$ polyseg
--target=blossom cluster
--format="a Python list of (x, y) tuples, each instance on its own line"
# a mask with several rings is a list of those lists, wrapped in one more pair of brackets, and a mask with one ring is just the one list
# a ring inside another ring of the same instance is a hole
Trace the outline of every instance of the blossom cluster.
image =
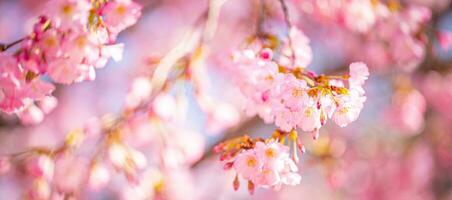
[[(338, 40), (347, 41), (346, 48), (350, 57), (362, 59), (375, 69), (388, 70), (388, 66), (396, 66), (400, 69), (406, 71), (413, 71), (422, 61), (426, 54), (425, 49), (428, 42), (428, 38), (425, 32), (426, 25), (431, 19), (432, 11), (428, 7), (410, 2), (402, 3), (398, 1), (349, 0), (344, 1), (328, 0), (311, 0), (300, 3), (300, 7), (309, 6), (313, 9), (300, 9), (306, 12), (308, 17), (335, 29), (334, 33), (328, 36), (341, 38)], [(362, 48), (364, 43), (366, 44), (364, 49)]]
[[(52, 0), (48, 2), (46, 11), (34, 25), (31, 33), (20, 41), (20, 46), (15, 53), (11, 54), (2, 49), (0, 53), (0, 110), (9, 113), (16, 113), (23, 119), (24, 123), (37, 123), (41, 121), (44, 113), (49, 112), (56, 103), (56, 99), (50, 96), (55, 87), (49, 80), (55, 83), (64, 84), (70, 84), (95, 79), (95, 69), (104, 67), (109, 59), (120, 60), (122, 56), (123, 44), (115, 44), (118, 33), (135, 23), (140, 15), (141, 6), (130, 0), (97, 1), (81, 0)], [(42, 102), (36, 106), (35, 101)]]
[(263, 187), (268, 187), (279, 188), (282, 184), (289, 185), (294, 185), (299, 184), (301, 177), (300, 175), (296, 173), (298, 169), (294, 161), (289, 156), (289, 148), (277, 142), (273, 141), (268, 143), (257, 142), (255, 147), (252, 149), (246, 150), (237, 155), (234, 162), (234, 167), (238, 174), (240, 174), (243, 178)]
[(249, 114), (257, 114), (268, 123), (274, 122), (280, 129), (287, 132), (299, 128), (306, 132), (316, 133), (323, 124), (330, 118), (337, 124), (342, 127), (357, 119), (366, 99), (363, 85), (369, 74), (366, 64), (359, 62), (349, 64), (350, 71), (348, 75), (336, 76), (318, 75), (304, 68), (309, 64), (312, 57), (308, 38), (298, 29), (292, 28), (289, 35), (291, 42), (281, 41), (282, 45), (272, 46), (262, 42), (253, 43), (250, 47), (234, 54), (234, 59), (236, 66), (237, 82), (243, 94), (247, 97), (248, 103), (246, 109)]
[[(254, 139), (244, 136), (221, 143), (215, 147), (215, 151), (221, 153), (220, 160), (225, 161), (224, 170), (234, 169), (236, 173), (236, 177), (233, 183), (234, 189), (237, 190), (240, 185), (239, 176), (248, 181), (248, 191), (253, 194), (255, 187), (271, 188), (276, 190), (280, 189), (282, 185), (296, 185), (300, 183), (301, 177), (298, 173), (298, 168), (295, 162), (298, 162), (297, 151), (305, 152), (298, 137), (297, 132), (293, 131), (289, 133), (287, 132), (275, 131), (271, 138), (265, 140), (260, 138)], [(283, 142), (287, 136), (289, 143), (293, 144), (292, 155), (290, 147), (285, 145)]]

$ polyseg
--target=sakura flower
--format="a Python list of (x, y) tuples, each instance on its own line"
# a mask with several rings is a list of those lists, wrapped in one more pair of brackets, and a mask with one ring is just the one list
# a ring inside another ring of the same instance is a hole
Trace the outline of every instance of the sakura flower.
[(78, 63), (73, 60), (74, 59), (68, 58), (59, 58), (51, 63), (48, 68), (48, 71), (49, 75), (55, 82), (63, 84), (69, 84), (73, 83), (82, 75), (82, 71), (87, 70), (88, 70), (89, 66), (83, 65), (75, 65), (74, 67), (74, 63)]
[(251, 179), (256, 176), (259, 172), (259, 171), (263, 164), (259, 158), (256, 154), (254, 150), (248, 150), (239, 154), (236, 158), (234, 162), (234, 167), (237, 172), (238, 173), (243, 177), (246, 179)]
[(273, 141), (266, 144), (262, 142), (257, 142), (256, 145), (255, 150), (257, 155), (261, 161), (265, 163), (267, 167), (278, 170), (283, 168), (283, 167), (282, 163), (279, 163), (279, 160), (286, 156), (289, 151), (288, 147), (277, 142)]
[(366, 98), (360, 95), (358, 91), (350, 91), (350, 93), (343, 96), (342, 97), (340, 103), (339, 101), (339, 105), (333, 115), (333, 121), (338, 125), (342, 127), (344, 127), (357, 119), (363, 106), (363, 104), (366, 99)]
[(311, 97), (305, 94), (303, 97), (303, 102), (305, 102), (302, 109), (300, 113), (300, 117), (299, 119), (298, 126), (304, 131), (310, 132), (315, 130), (321, 127), (320, 115), (320, 111), (317, 107), (317, 104), (315, 100)]
[(353, 86), (361, 86), (364, 84), (365, 80), (367, 80), (369, 75), (369, 71), (366, 65), (367, 64), (365, 64), (361, 62), (358, 62), (350, 64), (349, 69), (350, 67), (350, 73), (349, 84)]
[[(282, 51), (284, 55), (280, 58), (279, 62), (283, 65), (287, 66), (290, 68), (305, 68), (311, 63), (312, 59), (312, 51), (309, 45), (310, 41), (308, 37), (304, 35), (304, 33), (300, 30), (293, 26), (289, 31), (289, 36), (291, 40), (291, 44), (287, 43), (287, 44)], [(291, 63), (291, 59), (295, 59), (293, 63)], [(292, 55), (292, 50), (294, 51), (294, 55)]]
[(48, 2), (47, 6), (47, 14), (55, 21), (55, 25), (60, 27), (64, 29), (68, 29), (76, 23), (81, 24), (86, 24), (88, 19), (89, 12), (90, 6), (90, 2), (86, 0), (53, 0)]
[(121, 31), (129, 26), (134, 25), (141, 14), (141, 6), (138, 4), (130, 0), (116, 0), (114, 1), (109, 1), (103, 8), (102, 13), (104, 17), (105, 22), (107, 26), (111, 31), (116, 33)]
[(346, 7), (343, 14), (344, 16), (346, 25), (351, 29), (360, 32), (365, 32), (369, 30), (375, 23), (377, 18), (374, 9), (373, 3), (369, 0), (351, 0), (350, 2), (346, 4)]

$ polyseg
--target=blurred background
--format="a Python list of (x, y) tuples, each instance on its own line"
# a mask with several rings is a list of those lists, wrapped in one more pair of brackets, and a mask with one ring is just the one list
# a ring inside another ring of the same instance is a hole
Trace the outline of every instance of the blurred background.
[[(283, 187), (280, 191), (259, 188), (252, 197), (247, 192), (245, 184), (237, 191), (232, 190), (233, 172), (224, 171), (216, 155), (211, 152), (211, 147), (220, 141), (245, 134), (252, 136), (269, 136), (276, 127), (266, 124), (259, 118), (246, 116), (243, 111), (244, 99), (232, 81), (230, 56), (233, 51), (239, 49), (246, 37), (253, 33), (258, 11), (257, 0), (227, 0), (221, 8), (217, 30), (210, 44), (210, 52), (205, 62), (210, 80), (208, 94), (230, 105), (238, 112), (239, 121), (231, 128), (209, 130), (209, 119), (196, 102), (192, 85), (181, 83), (176, 86), (173, 93), (181, 91), (187, 103), (187, 117), (178, 131), (188, 150), (196, 151), (195, 161), (165, 173), (165, 191), (159, 191), (157, 183), (145, 189), (163, 193), (161, 199), (393, 199), (452, 199), (452, 51), (442, 48), (437, 33), (441, 31), (452, 31), (452, 8), (449, 0), (423, 0), (399, 1), (400, 12), (410, 6), (423, 6), (431, 12), (431, 18), (420, 25), (414, 41), (397, 44), (407, 39), (392, 36), (386, 41), (376, 40), (374, 33), (391, 28), (379, 24), (372, 26), (364, 33), (355, 31), (334, 19), (334, 9), (340, 1), (328, 0), (288, 0), (290, 14), (295, 24), (310, 38), (313, 51), (313, 63), (308, 67), (317, 73), (339, 74), (347, 71), (347, 62), (362, 61), (369, 63), (370, 79), (365, 85), (367, 100), (358, 120), (343, 129), (330, 122), (321, 130), (320, 139), (313, 141), (309, 135), (302, 135), (307, 152), (299, 164), (302, 180), (300, 185)], [(181, 41), (184, 34), (207, 8), (207, 0), (139, 0), (143, 7), (142, 15), (137, 24), (120, 34), (119, 41), (125, 44), (123, 61), (111, 62), (104, 68), (98, 71), (96, 80), (68, 86), (59, 85), (54, 93), (58, 100), (58, 107), (38, 125), (23, 126), (15, 115), (0, 114), (0, 154), (8, 154), (19, 152), (31, 146), (57, 146), (71, 130), (82, 127), (97, 117), (120, 112), (124, 100), (133, 78), (152, 69), (155, 60), (163, 56)], [(0, 0), (0, 43), (8, 43), (26, 35), (41, 12), (46, 0)], [(82, 199), (135, 199), (124, 177), (113, 173), (111, 182), (102, 191), (88, 190)], [(20, 171), (0, 176), (0, 199), (21, 199), (27, 182)], [(276, 0), (266, 0), (265, 29), (277, 33), (284, 32), (281, 8)], [(133, 133), (128, 140), (151, 160), (156, 156), (152, 144), (152, 126)], [(143, 179), (156, 177), (151, 168), (143, 173)], [(406, 55), (418, 48), (421, 52), (414, 55)]]

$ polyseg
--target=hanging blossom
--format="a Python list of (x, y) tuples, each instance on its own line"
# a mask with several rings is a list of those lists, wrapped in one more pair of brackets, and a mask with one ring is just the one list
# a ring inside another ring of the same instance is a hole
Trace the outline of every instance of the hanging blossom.
[(16, 113), (27, 124), (39, 123), (43, 118), (43, 114), (49, 112), (51, 107), (56, 104), (56, 99), (50, 97), (55, 86), (46, 80), (50, 79), (53, 83), (70, 84), (95, 79), (95, 69), (101, 68), (105, 66), (109, 58), (113, 58), (116, 62), (122, 58), (122, 50), (124, 45), (115, 43), (118, 33), (135, 23), (141, 14), (141, 6), (130, 0), (97, 1), (81, 0), (51, 0), (48, 4), (44, 15), (40, 16), (38, 20), (33, 27), (33, 31), (23, 39), (18, 41), (21, 45), (14, 54), (6, 52), (7, 48), (3, 46), (0, 52), (0, 110), (7, 113)]
[[(298, 133), (294, 131), (289, 132), (275, 131), (271, 138), (265, 140), (261, 138), (252, 139), (245, 135), (245, 136), (227, 141), (221, 143), (214, 148), (216, 152), (221, 153), (220, 160), (224, 162), (224, 169), (227, 170), (233, 169), (236, 173), (236, 175), (233, 186), (236, 191), (240, 185), (239, 176), (247, 181), (250, 194), (254, 193), (255, 187), (271, 188), (276, 190), (280, 189), (282, 185), (296, 185), (300, 183), (301, 177), (298, 173), (298, 168), (296, 164), (298, 161), (298, 152), (304, 153), (304, 148), (298, 138)], [(284, 140), (287, 138), (292, 147), (292, 152), (289, 146), (284, 145)]]
[(275, 43), (284, 43), (280, 45), (266, 44), (264, 40), (277, 40), (276, 37), (261, 38), (256, 42), (252, 43), (249, 48), (235, 53), (233, 58), (237, 67), (237, 82), (241, 90), (248, 100), (248, 104), (246, 109), (249, 114), (257, 114), (268, 123), (274, 123), (282, 130), (287, 132), (298, 128), (306, 132), (317, 133), (320, 127), (326, 123), (327, 119), (331, 119), (338, 125), (343, 127), (356, 120), (366, 99), (363, 85), (369, 74), (366, 64), (360, 62), (352, 63), (349, 67), (350, 71), (348, 75), (337, 76), (317, 75), (304, 67), (310, 63), (312, 55), (309, 46), (309, 40), (299, 29), (291, 28), (289, 36), (293, 42), (279, 41)]

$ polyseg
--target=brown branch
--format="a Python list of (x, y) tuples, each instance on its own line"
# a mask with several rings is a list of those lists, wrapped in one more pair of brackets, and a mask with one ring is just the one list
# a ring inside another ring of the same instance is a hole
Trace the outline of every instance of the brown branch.
[(6, 51), (8, 49), (18, 44), (19, 44), (27, 38), (25, 37), (20, 39), (19, 39), (11, 43), (7, 44), (1, 44), (0, 42), (0, 52)]
[[(215, 155), (214, 151), (213, 153), (213, 148), (217, 145), (223, 142), (236, 137), (244, 135), (252, 130), (262, 124), (260, 118), (256, 116), (255, 117), (247, 119), (247, 120), (228, 130), (223, 133), (223, 137), (219, 139), (212, 145), (207, 148), (208, 150), (198, 161), (193, 164), (192, 164), (191, 168), (195, 168), (197, 167), (203, 162)], [(257, 132), (255, 132), (250, 133), (253, 134)]]

